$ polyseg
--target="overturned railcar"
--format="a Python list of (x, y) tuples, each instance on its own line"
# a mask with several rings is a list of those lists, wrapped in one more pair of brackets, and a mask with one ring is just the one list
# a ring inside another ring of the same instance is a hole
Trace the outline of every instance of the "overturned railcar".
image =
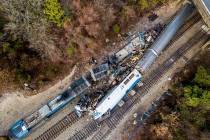
[(109, 59), (110, 63), (116, 64), (122, 61), (127, 57), (134, 53), (136, 50), (140, 50), (141, 49), (145, 46), (144, 33), (145, 32), (139, 32), (135, 34), (134, 34), (125, 46), (125, 47), (120, 50), (113, 55), (111, 55)]
[(109, 92), (98, 104), (92, 114), (93, 118), (93, 119), (97, 120), (96, 119), (100, 118), (105, 114), (113, 109), (127, 93), (129, 93), (130, 90), (140, 82), (142, 76), (135, 68), (123, 81)]
[(106, 76), (108, 72), (109, 68), (109, 67), (108, 63), (104, 63), (106, 64), (102, 64), (90, 70), (90, 73), (93, 80), (96, 81), (100, 80)]

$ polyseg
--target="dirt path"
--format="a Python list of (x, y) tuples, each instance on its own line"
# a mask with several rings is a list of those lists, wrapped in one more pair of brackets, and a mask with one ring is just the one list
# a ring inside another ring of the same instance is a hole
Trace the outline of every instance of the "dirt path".
[(9, 127), (14, 121), (19, 119), (25, 116), (30, 112), (34, 111), (35, 110), (50, 99), (54, 97), (60, 93), (68, 87), (75, 72), (77, 68), (74, 66), (70, 74), (48, 89), (36, 95), (32, 96), (24, 97), (21, 93), (15, 92), (17, 93), (9, 93), (2, 95), (4, 96), (0, 98), (0, 135), (5, 135)]
[(148, 20), (148, 15), (146, 15), (140, 19), (138, 23), (134, 25), (132, 29), (131, 28), (131, 32), (140, 31), (144, 31), (150, 29), (159, 23), (164, 24), (169, 21), (170, 18), (174, 15), (176, 11), (180, 8), (181, 4), (179, 4), (180, 2), (176, 0), (177, 1), (170, 2), (170, 3), (163, 6), (154, 10), (154, 11), (158, 16), (158, 18), (154, 21), (152, 22)]

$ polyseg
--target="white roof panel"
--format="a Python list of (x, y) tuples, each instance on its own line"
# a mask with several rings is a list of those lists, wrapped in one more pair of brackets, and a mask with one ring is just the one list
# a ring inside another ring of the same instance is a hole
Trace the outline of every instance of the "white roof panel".
[(96, 119), (100, 117), (108, 111), (113, 109), (118, 103), (126, 94), (134, 85), (136, 83), (140, 80), (141, 76), (141, 75), (137, 70), (133, 70), (116, 88), (110, 93), (106, 96), (104, 98), (97, 106), (93, 114), (94, 119)]

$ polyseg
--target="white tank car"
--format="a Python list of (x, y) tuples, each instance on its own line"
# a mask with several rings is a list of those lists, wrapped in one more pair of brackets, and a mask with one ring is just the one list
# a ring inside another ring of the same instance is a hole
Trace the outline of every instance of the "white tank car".
[(102, 117), (103, 115), (109, 111), (111, 111), (120, 101), (132, 88), (140, 82), (142, 76), (135, 68), (119, 85), (114, 88), (103, 98), (101, 102), (99, 102), (92, 114), (93, 119), (95, 120)]

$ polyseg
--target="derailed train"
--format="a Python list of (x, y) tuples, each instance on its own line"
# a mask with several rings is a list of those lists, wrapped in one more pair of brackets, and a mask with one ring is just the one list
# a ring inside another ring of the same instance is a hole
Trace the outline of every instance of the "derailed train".
[[(109, 92), (107, 94), (96, 106), (96, 107), (93, 111), (92, 115), (93, 119), (98, 119), (100, 118), (109, 111), (111, 111), (128, 92), (141, 81), (142, 76), (140, 72), (145, 71), (155, 60), (161, 52), (166, 46), (184, 22), (187, 17), (190, 16), (194, 9), (193, 5), (190, 3), (186, 3), (177, 15), (172, 21), (166, 28), (165, 30), (144, 56), (139, 62), (134, 70), (118, 85)], [(9, 136), (13, 139), (21, 139), (27, 136), (33, 129), (35, 127), (42, 121), (50, 117), (71, 101), (77, 96), (81, 94), (88, 89), (93, 81), (97, 81), (101, 79), (106, 73), (109, 69), (109, 64), (103, 64), (91, 70), (87, 76), (83, 76), (70, 85), (68, 90), (61, 94), (56, 97), (34, 112), (30, 115), (24, 118), (19, 120), (13, 124), (9, 130)], [(133, 52), (137, 47), (141, 47), (144, 43), (141, 33), (133, 39), (121, 50), (115, 54), (112, 60), (117, 63), (123, 60), (127, 56)]]
[[(93, 119), (97, 119), (101, 117), (106, 113), (112, 110), (127, 93), (135, 86), (140, 82), (141, 74), (138, 72), (144, 72), (153, 64), (155, 60), (158, 56), (165, 48), (172, 38), (183, 24), (186, 19), (193, 13), (194, 7), (190, 2), (187, 2), (172, 21), (170, 23), (162, 33), (156, 41), (151, 47), (145, 54), (141, 60), (138, 63), (133, 71), (112, 91), (99, 102), (92, 114), (93, 118)], [(132, 78), (129, 77), (132, 75), (136, 75)], [(126, 80), (130, 84), (125, 84), (127, 83)]]
[(48, 102), (37, 110), (28, 116), (15, 122), (11, 127), (9, 131), (9, 134), (10, 138), (15, 139), (21, 139), (27, 136), (32, 129), (38, 124), (45, 119), (49, 118), (50, 117), (67, 104), (73, 99), (77, 96), (81, 94), (83, 92), (89, 87), (90, 87), (90, 83), (88, 82), (84, 76), (81, 77), (81, 78), (77, 80), (69, 86), (69, 87), (64, 93), (57, 96), (55, 98)]
[(108, 63), (104, 63), (93, 68), (84, 76), (74, 81), (68, 88), (65, 92), (57, 96), (42, 106), (40, 108), (29, 115), (15, 122), (10, 128), (8, 134), (11, 139), (21, 139), (25, 137), (39, 124), (45, 120), (49, 118), (54, 114), (60, 110), (66, 105), (70, 102), (76, 97), (80, 95), (86, 91), (93, 83), (99, 81), (105, 76), (106, 76), (112, 62), (113, 63), (117, 63), (121, 61), (127, 56), (131, 54), (137, 49), (141, 48), (144, 42), (143, 43), (143, 38), (142, 34), (138, 33), (137, 35), (133, 37), (131, 41), (121, 50), (111, 56), (114, 57), (113, 61)]
[(92, 115), (95, 120), (100, 118), (106, 113), (112, 110), (120, 101), (123, 97), (133, 89), (133, 87), (141, 81), (142, 76), (135, 68), (125, 79), (105, 96), (99, 103), (93, 112)]

